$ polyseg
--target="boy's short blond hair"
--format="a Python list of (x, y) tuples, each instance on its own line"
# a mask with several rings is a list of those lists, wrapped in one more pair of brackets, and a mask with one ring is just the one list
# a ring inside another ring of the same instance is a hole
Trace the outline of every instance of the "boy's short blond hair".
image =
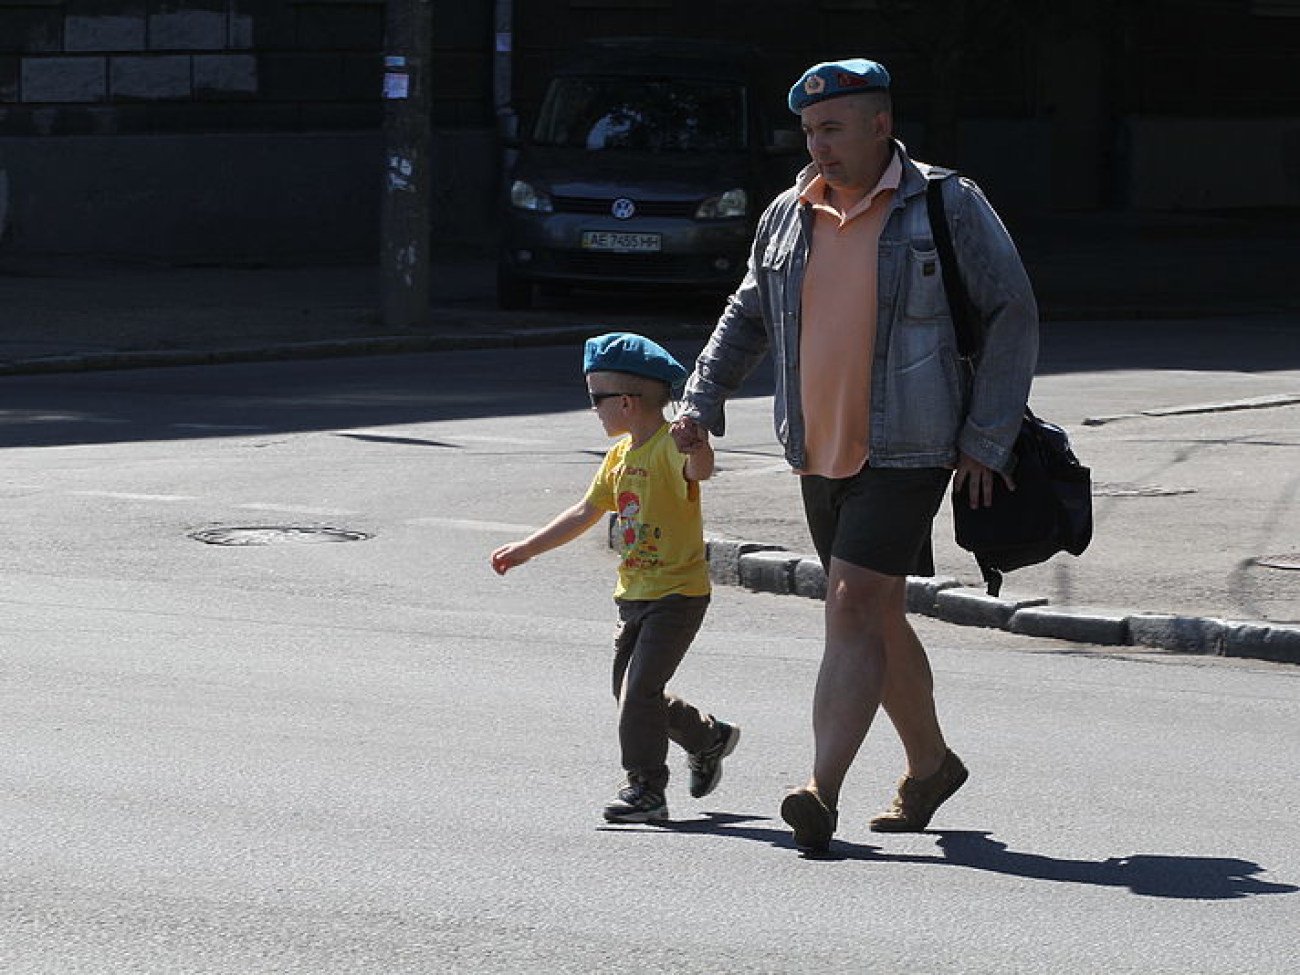
[(588, 375), (602, 375), (617, 376), (623, 392), (637, 393), (646, 405), (661, 411), (673, 401), (669, 385), (665, 382), (640, 375), (612, 370), (594, 370)]

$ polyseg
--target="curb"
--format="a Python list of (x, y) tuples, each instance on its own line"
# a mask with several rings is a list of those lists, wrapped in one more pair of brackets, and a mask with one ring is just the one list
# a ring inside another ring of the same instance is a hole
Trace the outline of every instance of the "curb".
[[(1265, 660), (1272, 662), (1300, 664), (1300, 628), (1179, 615), (1111, 611), (1082, 607), (1052, 607), (1044, 597), (1007, 595), (991, 598), (982, 589), (968, 588), (952, 577), (907, 577), (907, 611), (955, 624), (1000, 629), (1017, 634), (1105, 646), (1136, 646), (1176, 653)], [(717, 584), (738, 585), (753, 591), (825, 599), (826, 590), (825, 574), (820, 562), (769, 544), (711, 538), (706, 541), (711, 577)]]

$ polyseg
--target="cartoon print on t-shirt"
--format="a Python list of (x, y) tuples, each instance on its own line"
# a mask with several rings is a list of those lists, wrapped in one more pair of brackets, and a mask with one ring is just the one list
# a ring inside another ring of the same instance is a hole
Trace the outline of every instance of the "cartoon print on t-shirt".
[(621, 553), (625, 567), (647, 569), (660, 565), (660, 555), (658, 541), (662, 535), (661, 527), (648, 524), (641, 520), (642, 504), (640, 496), (632, 491), (625, 491), (618, 494), (617, 530), (621, 543)]
[(642, 525), (638, 518), (641, 508), (641, 502), (639, 497), (635, 492), (625, 491), (618, 496), (618, 529), (622, 542), (623, 554), (626, 555), (637, 543)]

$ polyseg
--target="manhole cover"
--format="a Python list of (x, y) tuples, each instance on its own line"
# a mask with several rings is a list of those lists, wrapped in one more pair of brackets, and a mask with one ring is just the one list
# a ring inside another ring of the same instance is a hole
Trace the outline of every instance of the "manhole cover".
[(1300, 570), (1300, 553), (1287, 553), (1262, 557), (1256, 560), (1257, 565), (1268, 568), (1288, 570)]
[(282, 544), (304, 544), (359, 541), (373, 537), (367, 533), (324, 527), (261, 526), (257, 527), (232, 527), (209, 529), (192, 533), (190, 537), (207, 544), (227, 546), (264, 546)]
[(1152, 485), (1123, 482), (1115, 482), (1109, 483), (1099, 482), (1093, 485), (1093, 497), (1167, 497), (1195, 493), (1195, 489), (1183, 488), (1170, 488), (1157, 485)]

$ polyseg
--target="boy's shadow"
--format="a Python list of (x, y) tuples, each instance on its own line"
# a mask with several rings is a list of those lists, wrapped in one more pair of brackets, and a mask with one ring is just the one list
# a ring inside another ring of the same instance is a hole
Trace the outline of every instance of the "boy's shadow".
[[(884, 853), (879, 847), (834, 840), (826, 854), (801, 853), (808, 860), (831, 861), (859, 860), (956, 866), (1033, 879), (1121, 888), (1142, 896), (1206, 900), (1226, 900), (1266, 894), (1297, 893), (1299, 886), (1262, 880), (1263, 866), (1245, 859), (1141, 854), (1110, 858), (1100, 861), (1061, 859), (1035, 854), (1012, 851), (986, 831), (928, 830), (925, 834), (935, 837), (941, 856)], [(759, 841), (787, 849), (794, 848), (789, 830), (755, 824), (772, 822), (770, 818), (709, 812), (701, 819), (672, 822), (658, 827), (682, 833), (700, 833)]]

